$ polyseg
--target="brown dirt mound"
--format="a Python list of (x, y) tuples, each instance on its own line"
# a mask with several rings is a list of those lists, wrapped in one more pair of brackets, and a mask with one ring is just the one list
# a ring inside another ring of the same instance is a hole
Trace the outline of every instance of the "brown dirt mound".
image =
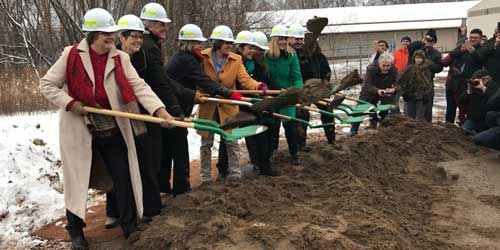
[(279, 152), (274, 158), (284, 175), (277, 177), (251, 177), (238, 181), (226, 181), (205, 185), (190, 193), (172, 200), (162, 215), (155, 219), (130, 248), (135, 249), (461, 249), (437, 238), (438, 233), (430, 224), (432, 202), (444, 199), (448, 193), (447, 186), (452, 180), (443, 169), (436, 166), (439, 161), (461, 158), (478, 150), (460, 130), (453, 126), (412, 121), (397, 117), (387, 119), (377, 133), (352, 138), (338, 143), (341, 147), (336, 151), (332, 146), (319, 143), (313, 144), (311, 153), (302, 156), (303, 164), (299, 167), (289, 166), (287, 152)]

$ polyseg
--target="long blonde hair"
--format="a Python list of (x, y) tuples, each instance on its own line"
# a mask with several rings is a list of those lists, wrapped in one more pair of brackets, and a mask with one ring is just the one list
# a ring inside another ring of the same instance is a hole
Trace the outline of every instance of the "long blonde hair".
[[(272, 59), (279, 59), (280, 55), (281, 55), (280, 50), (278, 43), (279, 37), (275, 36), (276, 37), (271, 37), (271, 40), (268, 46), (269, 46), (269, 50), (267, 50), (265, 55), (271, 58)], [(285, 50), (287, 56), (293, 55), (295, 52), (293, 48), (291, 46), (287, 45), (287, 47)]]

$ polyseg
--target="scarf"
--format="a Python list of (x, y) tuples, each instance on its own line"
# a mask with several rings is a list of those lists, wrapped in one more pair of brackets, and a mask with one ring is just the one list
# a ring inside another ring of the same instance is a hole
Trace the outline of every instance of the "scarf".
[(247, 72), (249, 75), (253, 73), (255, 69), (255, 64), (253, 60), (244, 60), (243, 63), (245, 67)]
[[(81, 102), (85, 105), (96, 107), (100, 107), (96, 101), (94, 95), (93, 84), (85, 69), (77, 48), (79, 44), (74, 44), (69, 53), (66, 68), (66, 77), (68, 92), (69, 95), (76, 100)], [(120, 61), (120, 56), (118, 55), (113, 58), (115, 66), (115, 80), (119, 88), (123, 100), (126, 105), (128, 112), (135, 113), (140, 113), (139, 107), (133, 89), (128, 81)], [(94, 121), (93, 127), (98, 130), (102, 127), (106, 129), (110, 128), (108, 119), (100, 119), (97, 117), (91, 117), (90, 121)], [(146, 128), (143, 122), (131, 120), (131, 124), (135, 135), (140, 135), (146, 132)]]

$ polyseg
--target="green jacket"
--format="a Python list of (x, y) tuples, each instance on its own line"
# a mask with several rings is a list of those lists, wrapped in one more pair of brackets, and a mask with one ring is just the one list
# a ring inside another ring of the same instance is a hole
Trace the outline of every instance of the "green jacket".
[[(265, 55), (264, 61), (269, 67), (270, 75), (272, 80), (279, 88), (284, 89), (291, 87), (296, 87), (300, 88), (303, 86), (303, 82), (298, 59), (297, 54), (295, 53), (288, 57), (282, 53), (279, 59), (273, 59)], [(278, 112), (283, 115), (289, 116), (295, 118), (296, 116), (296, 111), (295, 107), (290, 107), (288, 108), (280, 109)]]

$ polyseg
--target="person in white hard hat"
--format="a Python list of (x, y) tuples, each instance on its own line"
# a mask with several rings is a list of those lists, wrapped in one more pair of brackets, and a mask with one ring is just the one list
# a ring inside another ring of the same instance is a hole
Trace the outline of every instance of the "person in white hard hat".
[[(271, 41), (269, 44), (269, 48), (265, 55), (264, 62), (269, 66), (271, 78), (279, 87), (279, 88), (286, 89), (290, 87), (296, 87), (301, 88), (303, 85), (302, 77), (297, 55), (293, 48), (289, 46), (288, 41), (289, 35), (287, 26), (281, 25), (276, 25), (271, 32)], [(300, 165), (300, 160), (298, 156), (298, 146), (297, 123), (294, 121), (282, 121), (283, 124), (290, 154), (294, 165)], [(272, 132), (273, 136), (273, 148), (277, 149), (279, 141), (279, 123), (278, 126), (269, 128)], [(289, 107), (278, 110), (280, 114), (296, 118), (296, 107)]]
[[(167, 74), (185, 87), (195, 90), (200, 89), (213, 96), (217, 95), (226, 98), (234, 98), (233, 91), (210, 78), (203, 70), (200, 64), (204, 58), (201, 52), (201, 48), (203, 48), (203, 43), (208, 40), (203, 36), (202, 30), (196, 24), (186, 24), (179, 30), (178, 39), (178, 50), (170, 59), (167, 69)], [(189, 182), (189, 165), (183, 166), (174, 161), (172, 184), (174, 194), (178, 194), (186, 192), (184, 183)], [(188, 161), (188, 148), (187, 131), (183, 131), (182, 133), (178, 133), (179, 138), (176, 142), (176, 152), (174, 152), (174, 159), (176, 155), (183, 157)], [(163, 170), (160, 175), (160, 185), (170, 185), (170, 176), (171, 170), (170, 166), (164, 165)], [(186, 116), (190, 115), (194, 105), (182, 104)]]
[[(269, 71), (263, 62), (263, 56), (261, 56), (256, 60), (255, 55), (257, 51), (262, 51), (262, 55), (264, 51), (261, 47), (265, 48), (267, 44), (267, 37), (263, 34), (253, 33), (249, 31), (242, 31), (237, 34), (235, 43), (237, 43), (236, 54), (241, 55), (243, 60), (243, 63), (248, 74), (254, 79), (260, 82), (265, 82), (268, 87), (275, 89), (269, 75)], [(266, 131), (257, 135), (245, 138), (247, 149), (249, 154), (250, 162), (254, 170), (258, 171), (260, 175), (277, 176), (278, 172), (271, 165), (270, 160), (272, 152), (269, 146), (269, 135)], [(225, 144), (222, 141), (219, 147), (219, 159), (217, 165), (219, 172), (227, 171), (227, 161)], [(243, 106), (239, 108), (241, 112), (254, 113), (249, 107)], [(268, 125), (268, 121), (274, 121), (274, 119), (261, 119), (264, 125)], [(242, 89), (239, 85), (237, 83), (237, 88)]]
[[(138, 72), (152, 88), (166, 105), (169, 113), (180, 119), (184, 118), (186, 114), (183, 105), (193, 105), (201, 101), (195, 90), (184, 87), (179, 83), (168, 76), (165, 71), (163, 57), (161, 49), (161, 40), (166, 38), (167, 25), (170, 21), (167, 16), (165, 9), (160, 4), (154, 3), (148, 3), (143, 7), (140, 17), (143, 21), (145, 27), (144, 42), (142, 49), (145, 55), (145, 68)], [(171, 155), (178, 149), (177, 145), (182, 140), (182, 134), (186, 131), (178, 128), (166, 130), (152, 124), (148, 129), (153, 138), (153, 160), (156, 165), (156, 174), (159, 187), (161, 193), (174, 193), (169, 185), (165, 185), (164, 175), (163, 173), (171, 164), (172, 159)], [(184, 168), (189, 164), (189, 159), (179, 158), (174, 161)], [(186, 179), (181, 190), (190, 190), (189, 183)]]
[[(150, 221), (152, 216), (160, 215), (162, 206), (157, 178), (157, 171), (155, 171), (155, 166), (151, 160), (155, 158), (151, 153), (153, 149), (151, 144), (153, 139), (148, 128), (147, 133), (135, 138), (142, 183), (143, 203), (144, 210), (143, 215), (143, 221)], [(139, 72), (143, 71), (146, 66), (145, 59), (145, 52), (141, 49), (143, 42), (143, 32), (145, 31), (143, 23), (137, 16), (128, 14), (122, 17), (117, 22), (119, 28), (118, 35), (119, 41), (117, 48), (127, 53), (130, 57), (131, 62), (135, 69)], [(106, 193), (106, 217), (105, 228), (109, 229), (118, 225), (118, 214), (116, 206), (116, 200), (113, 193)], [(141, 112), (147, 115), (147, 111), (141, 106)], [(147, 127), (152, 126), (151, 124), (146, 124)]]
[[(113, 35), (117, 28), (111, 14), (104, 9), (96, 8), (85, 13), (82, 30), (86, 33), (86, 37), (77, 44), (65, 48), (61, 56), (40, 81), (40, 90), (45, 97), (59, 107), (60, 117), (60, 141), (61, 157), (64, 174), (64, 189), (66, 213), (68, 223), (66, 227), (70, 236), (73, 249), (89, 249), (88, 243), (84, 236), (83, 231), (87, 200), (88, 187), (96, 187), (95, 177), (106, 183), (111, 179), (117, 202), (117, 208), (119, 212), (119, 223), (126, 238), (137, 230), (136, 223), (137, 216), (142, 217), (143, 212), (140, 174), (136, 152), (134, 137), (145, 132), (145, 125), (141, 122), (134, 122), (128, 119), (87, 113), (83, 106), (89, 106), (127, 112), (139, 113), (138, 102), (152, 115), (165, 119), (161, 126), (168, 126), (172, 118), (161, 101), (141, 78), (139, 78), (126, 53), (115, 49)], [(91, 172), (103, 174), (90, 178)]]
[[(230, 28), (223, 25), (221, 25), (214, 28), (210, 37), (212, 41), (212, 48), (206, 49), (201, 52), (203, 57), (202, 66), (205, 72), (211, 79), (232, 90), (236, 89), (236, 80), (246, 89), (254, 90), (268, 88), (265, 84), (256, 81), (249, 76), (244, 67), (241, 56), (231, 52), (234, 41), (233, 34)], [(236, 115), (239, 111), (238, 106), (230, 105), (218, 105), (211, 103), (199, 104), (198, 117), (201, 119), (212, 119), (218, 121), (223, 125), (228, 118)], [(200, 148), (201, 160), (201, 177), (203, 182), (210, 181), (211, 177), (211, 149), (213, 145), (214, 134), (212, 133), (199, 131), (198, 133), (202, 136), (202, 144)], [(229, 161), (229, 170), (228, 177), (237, 178), (241, 178), (241, 172), (239, 158), (239, 144), (235, 141), (226, 141), (228, 161)], [(237, 100), (241, 100), (241, 95), (235, 92), (231, 93), (231, 99)]]

